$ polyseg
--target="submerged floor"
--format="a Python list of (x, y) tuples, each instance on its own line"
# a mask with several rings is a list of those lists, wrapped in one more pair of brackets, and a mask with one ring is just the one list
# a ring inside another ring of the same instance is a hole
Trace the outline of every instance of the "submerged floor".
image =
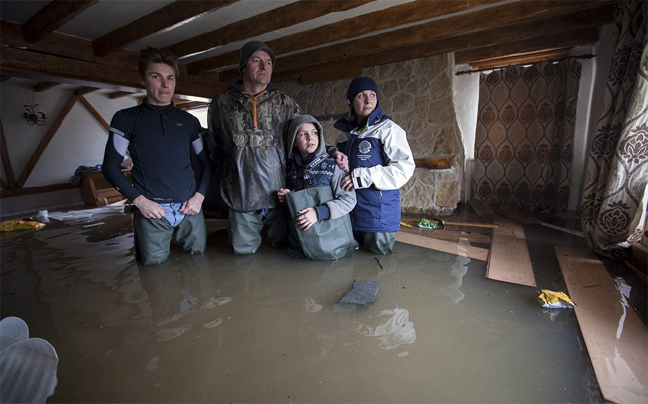
[[(373, 402), (403, 403), (408, 402), (603, 402), (573, 310), (545, 310), (535, 301), (535, 288), (485, 279), (486, 262), (400, 243), (392, 255), (380, 256), (361, 251), (335, 262), (306, 261), (265, 246), (252, 256), (232, 256), (225, 231), (211, 232), (207, 253), (193, 257), (174, 250), (168, 263), (148, 268), (135, 263), (130, 215), (114, 214), (61, 222), (54, 220), (43, 230), (6, 238), (2, 242), (2, 318), (15, 315), (27, 321), (31, 335), (50, 341), (59, 355), (58, 386), (47, 402)], [(380, 281), (378, 301), (368, 308), (337, 304), (356, 279)]]

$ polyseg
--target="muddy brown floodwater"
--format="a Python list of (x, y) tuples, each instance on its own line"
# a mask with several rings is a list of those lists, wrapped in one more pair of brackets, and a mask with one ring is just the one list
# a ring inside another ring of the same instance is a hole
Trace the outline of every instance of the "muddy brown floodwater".
[[(134, 260), (131, 220), (128, 214), (114, 213), (69, 221), (52, 220), (44, 230), (5, 236), (2, 241), (2, 317), (17, 316), (28, 322), (31, 336), (42, 338), (54, 345), (59, 357), (56, 392), (47, 400), (53, 403), (221, 402), (398, 403), (414, 402), (497, 403), (602, 402), (600, 393), (573, 311), (546, 311), (535, 301), (533, 288), (485, 279), (486, 262), (400, 243), (392, 255), (380, 256), (360, 250), (336, 262), (306, 261), (265, 245), (253, 256), (233, 256), (224, 230), (210, 231), (206, 253), (192, 257), (174, 249), (169, 260), (160, 266), (143, 267)], [(377, 303), (367, 307), (337, 304), (356, 279), (380, 282)]]

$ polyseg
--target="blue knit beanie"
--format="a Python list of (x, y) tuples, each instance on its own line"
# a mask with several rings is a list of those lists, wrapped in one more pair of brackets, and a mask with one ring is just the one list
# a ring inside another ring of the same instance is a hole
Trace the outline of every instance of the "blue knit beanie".
[(239, 71), (242, 72), (252, 54), (259, 50), (266, 52), (271, 58), (274, 68), (275, 59), (275, 55), (273, 51), (263, 42), (259, 41), (250, 41), (243, 45), (240, 52)]
[(362, 77), (357, 77), (352, 80), (348, 88), (347, 95), (347, 100), (350, 105), (354, 98), (360, 93), (367, 90), (373, 90), (378, 96), (378, 91), (376, 83), (369, 77), (361, 76)]

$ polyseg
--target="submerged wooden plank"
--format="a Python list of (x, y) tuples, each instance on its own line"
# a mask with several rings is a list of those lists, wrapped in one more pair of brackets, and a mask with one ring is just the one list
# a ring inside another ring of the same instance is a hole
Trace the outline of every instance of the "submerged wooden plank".
[(488, 256), (488, 249), (476, 247), (455, 242), (447, 241), (401, 231), (397, 233), (396, 241), (418, 246), (467, 257), (479, 260), (486, 261)]
[(522, 225), (508, 218), (498, 217), (494, 222), (500, 226), (493, 231), (491, 247), (486, 276), (490, 279), (536, 287), (536, 284), (525, 235)]
[(571, 298), (578, 306), (574, 309), (600, 386), (605, 400), (617, 403), (646, 403), (648, 395), (648, 332), (639, 317), (629, 305), (623, 292), (625, 288), (616, 284), (598, 258), (591, 252), (587, 250), (559, 246), (555, 246), (556, 255)]
[(416, 225), (409, 225), (406, 223), (405, 225), (401, 224), (400, 232), (406, 232), (412, 234), (417, 234), (428, 238), (432, 238), (456, 243), (460, 243), (468, 245), (483, 244), (479, 247), (490, 246), (491, 241), (490, 229), (486, 230), (474, 229), (477, 231), (456, 230), (448, 228), (442, 230), (421, 228)]

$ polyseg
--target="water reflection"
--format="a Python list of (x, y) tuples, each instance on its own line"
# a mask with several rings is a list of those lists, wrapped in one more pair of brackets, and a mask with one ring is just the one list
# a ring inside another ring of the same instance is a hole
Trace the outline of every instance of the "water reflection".
[(148, 295), (151, 307), (152, 329), (146, 332), (151, 333), (157, 341), (164, 342), (173, 340), (183, 335), (196, 326), (209, 329), (219, 326), (223, 322), (222, 318), (213, 313), (198, 317), (197, 314), (204, 311), (211, 312), (214, 308), (229, 303), (232, 297), (217, 297), (217, 292), (211, 281), (211, 271), (203, 257), (199, 255), (178, 254), (160, 265), (148, 266), (138, 265), (141, 285)]
[(360, 335), (375, 337), (379, 340), (379, 348), (387, 350), (391, 350), (403, 344), (413, 344), (416, 339), (416, 332), (413, 324), (409, 319), (409, 310), (401, 308), (396, 308), (392, 310), (384, 310), (377, 316), (382, 320), (383, 316), (388, 318), (375, 327), (365, 324), (359, 324), (356, 330)]
[(453, 280), (451, 284), (441, 289), (442, 293), (449, 298), (452, 303), (457, 304), (464, 299), (465, 295), (461, 290), (463, 276), (464, 277), (469, 269), (467, 265), (472, 260), (464, 255), (457, 255), (452, 266), (449, 275), (452, 280)]

